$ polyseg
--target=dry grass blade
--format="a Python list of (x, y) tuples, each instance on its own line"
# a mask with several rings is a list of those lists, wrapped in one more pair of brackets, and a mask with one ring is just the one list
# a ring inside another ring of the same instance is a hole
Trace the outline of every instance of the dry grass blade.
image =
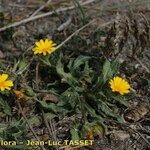
[[(55, 48), (57, 49), (61, 47), (68, 42), (71, 38), (79, 33), (79, 32), (93, 23), (96, 22), (96, 19), (94, 19), (82, 27), (77, 30), (66, 39), (60, 44)], [(111, 24), (111, 22), (112, 24), (114, 20), (111, 20), (111, 21), (104, 23), (100, 25), (99, 24), (99, 28), (101, 28)]]
[[(114, 24), (108, 32), (105, 42), (106, 47), (106, 51), (104, 51), (105, 55), (109, 57), (111, 57), (109, 56), (115, 57), (124, 52), (127, 51), (126, 54), (127, 55), (134, 59), (135, 56), (140, 56), (142, 52), (148, 48), (149, 48), (149, 34), (150, 30), (149, 26), (148, 17), (147, 17), (141, 14), (141, 15), (137, 15), (136, 13), (125, 13), (125, 14), (118, 12), (116, 16), (115, 22)], [(140, 62), (140, 63), (147, 72), (149, 72), (147, 68)]]
[(144, 63), (143, 65), (143, 63), (140, 59), (135, 56), (134, 59), (144, 68), (147, 73), (150, 73), (150, 71), (148, 67), (147, 66), (146, 67)]
[(43, 5), (34, 12), (30, 17), (34, 16), (39, 12), (45, 8), (51, 1), (52, 0), (49, 0), (46, 2), (47, 3)]
[[(26, 116), (23, 112), (22, 108), (19, 102), (17, 101), (16, 101), (19, 108), (23, 117), (27, 123), (30, 129), (37, 141), (41, 141), (40, 140), (36, 133), (28, 121), (27, 117)], [(39, 145), (42, 150), (46, 150), (43, 145)]]

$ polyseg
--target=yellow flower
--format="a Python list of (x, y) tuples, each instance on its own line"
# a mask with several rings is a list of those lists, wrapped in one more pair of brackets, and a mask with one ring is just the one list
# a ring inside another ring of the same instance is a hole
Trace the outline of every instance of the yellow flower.
[(52, 41), (53, 40), (45, 39), (45, 41), (41, 39), (40, 41), (36, 42), (35, 43), (36, 46), (32, 49), (34, 52), (34, 54), (41, 54), (46, 55), (47, 53), (50, 54), (56, 50), (56, 46), (55, 48), (56, 45), (57, 44)]
[(118, 92), (122, 95), (129, 93), (131, 88), (128, 82), (123, 79), (120, 77), (117, 76), (115, 77), (111, 80), (110, 81), (109, 83), (111, 88), (113, 92)]
[(10, 90), (13, 85), (13, 82), (11, 80), (7, 80), (8, 78), (8, 74), (0, 74), (0, 90), (2, 91), (6, 90), (4, 89)]

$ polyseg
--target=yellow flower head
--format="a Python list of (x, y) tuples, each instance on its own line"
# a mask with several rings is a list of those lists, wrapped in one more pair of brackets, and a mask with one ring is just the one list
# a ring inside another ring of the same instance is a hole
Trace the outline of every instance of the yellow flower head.
[(0, 90), (2, 91), (6, 90), (4, 89), (10, 90), (13, 85), (13, 82), (11, 80), (7, 80), (8, 78), (8, 74), (0, 74)]
[(118, 92), (122, 95), (126, 94), (130, 92), (130, 88), (131, 88), (128, 82), (123, 79), (120, 77), (117, 76), (115, 77), (111, 80), (110, 81), (109, 83), (111, 88), (113, 92)]
[(36, 42), (35, 43), (36, 46), (32, 49), (34, 52), (34, 54), (41, 54), (46, 55), (47, 53), (50, 54), (56, 50), (56, 46), (55, 48), (56, 44), (51, 40), (47, 39), (45, 39), (45, 42), (42, 38), (40, 41)]

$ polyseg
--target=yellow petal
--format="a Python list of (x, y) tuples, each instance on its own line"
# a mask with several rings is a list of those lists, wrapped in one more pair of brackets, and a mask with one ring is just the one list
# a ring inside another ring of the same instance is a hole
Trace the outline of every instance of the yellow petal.
[(4, 87), (0, 87), (0, 90), (3, 91), (6, 89)]
[(13, 82), (10, 80), (8, 80), (4, 82), (4, 85), (7, 87), (12, 87), (13, 86)]
[(43, 52), (44, 57), (46, 54), (46, 52)]
[(38, 48), (40, 45), (40, 43), (39, 42), (35, 42), (35, 44)]
[(10, 87), (6, 87), (7, 91), (8, 90), (12, 89)]
[(47, 44), (49, 44), (49, 40), (47, 39), (45, 39), (45, 44), (49, 45)]
[(8, 74), (2, 74), (0, 77), (0, 82), (1, 82), (5, 81), (8, 77)]
[(40, 41), (40, 45), (43, 46), (44, 46), (45, 42), (41, 39)]

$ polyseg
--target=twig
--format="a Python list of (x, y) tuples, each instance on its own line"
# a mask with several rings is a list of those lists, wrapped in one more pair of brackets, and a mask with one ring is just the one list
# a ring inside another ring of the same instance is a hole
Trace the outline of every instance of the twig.
[(121, 126), (128, 127), (130, 129), (134, 132), (138, 134), (150, 147), (150, 142), (138, 131), (127, 124), (125, 123), (124, 123), (120, 125), (123, 125)]
[[(46, 126), (48, 130), (49, 136), (50, 138), (53, 137), (53, 140), (56, 141), (57, 141), (56, 136), (53, 134), (54, 130), (51, 123), (50, 122), (50, 126), (49, 127), (49, 122), (45, 116), (45, 114), (43, 110), (41, 109), (44, 121)], [(58, 149), (57, 146), (54, 148)]]
[[(37, 140), (38, 141), (40, 141), (39, 137), (37, 135), (32, 127), (28, 121), (28, 120), (22, 109), (22, 108), (19, 102), (17, 101), (16, 101), (18, 106), (21, 111), (21, 113), (23, 117), (27, 123), (30, 129), (34, 136)], [(42, 150), (46, 150), (43, 145), (38, 145), (40, 146)]]
[(9, 7), (13, 7), (26, 8), (35, 8), (35, 5), (30, 5), (32, 4), (28, 5), (23, 5), (11, 3), (7, 4)]
[(38, 8), (30, 17), (34, 16), (43, 9), (52, 1), (50, 0), (48, 0), (45, 4)]
[(51, 133), (51, 130), (48, 123), (47, 119), (45, 118), (45, 114), (43, 110), (41, 109), (44, 121), (46, 126), (48, 130), (49, 135), (50, 139), (52, 135)]
[(135, 56), (134, 59), (145, 69), (147, 73), (150, 73), (150, 71), (143, 63), (142, 61), (141, 63), (141, 60)]
[(130, 143), (132, 144), (128, 146), (128, 149), (132, 148), (137, 142), (140, 138), (140, 136), (136, 139), (137, 140), (132, 143)]
[[(5, 30), (10, 28), (19, 26), (19, 25), (27, 23), (31, 21), (32, 21), (45, 17), (49, 16), (55, 13), (55, 12), (59, 13), (64, 11), (71, 10), (75, 8), (75, 6), (69, 6), (71, 7), (59, 8), (54, 12), (55, 11), (48, 12), (43, 14), (30, 17), (14, 23), (3, 27), (1, 29), (0, 27), (0, 32), (5, 31)], [(95, 1), (96, 0), (87, 0), (87, 1), (80, 4), (81, 6), (89, 4)]]
[(59, 32), (62, 31), (67, 28), (70, 24), (72, 20), (72, 18), (69, 18), (67, 21), (60, 25), (57, 29)]
[(34, 91), (40, 93), (45, 93), (50, 94), (59, 95), (53, 91), (49, 90), (43, 90), (33, 89)]
[(56, 49), (60, 48), (61, 47), (69, 41), (72, 37), (76, 35), (82, 30), (91, 24), (96, 21), (95, 19), (91, 21), (77, 30), (69, 36), (69, 37), (56, 47)]
[(55, 141), (57, 141), (56, 130), (54, 124), (54, 122), (53, 124), (51, 119), (49, 119), (48, 123), (49, 123), (51, 128), (53, 137)]
[(136, 130), (132, 128), (131, 127), (132, 130), (139, 134), (139, 135), (150, 147), (150, 142), (139, 132)]
[[(70, 40), (71, 40), (72, 37), (76, 35), (82, 30), (89, 26), (90, 25), (97, 20), (95, 19), (94, 19), (88, 23), (77, 30), (73, 33), (60, 44), (55, 48), (58, 49), (68, 42)], [(113, 23), (114, 20), (111, 20), (111, 21), (104, 23), (98, 26), (100, 27), (97, 28), (101, 28), (106, 26), (112, 23)], [(42, 62), (51, 67), (56, 67), (54, 66), (53, 65), (46, 62), (41, 59), (40, 59)], [(28, 50), (32, 48), (33, 46), (29, 48), (28, 49)]]
[[(57, 49), (61, 47), (69, 41), (72, 37), (76, 35), (82, 30), (93, 23), (94, 22), (97, 20), (95, 19), (91, 21), (82, 27), (77, 30), (72, 34), (65, 40), (60, 44), (55, 48)], [(109, 22), (101, 24), (99, 27), (99, 28), (102, 27), (106, 26), (112, 23), (114, 21), (109, 21)]]
[(35, 78), (36, 82), (36, 89), (39, 89), (39, 61), (36, 65), (36, 80)]
[[(53, 124), (51, 119), (49, 119), (48, 124), (50, 124), (50, 129), (51, 127), (52, 134), (54, 141), (58, 141), (56, 134), (56, 130)], [(57, 144), (55, 148), (57, 149), (55, 150), (58, 150), (58, 145)]]

